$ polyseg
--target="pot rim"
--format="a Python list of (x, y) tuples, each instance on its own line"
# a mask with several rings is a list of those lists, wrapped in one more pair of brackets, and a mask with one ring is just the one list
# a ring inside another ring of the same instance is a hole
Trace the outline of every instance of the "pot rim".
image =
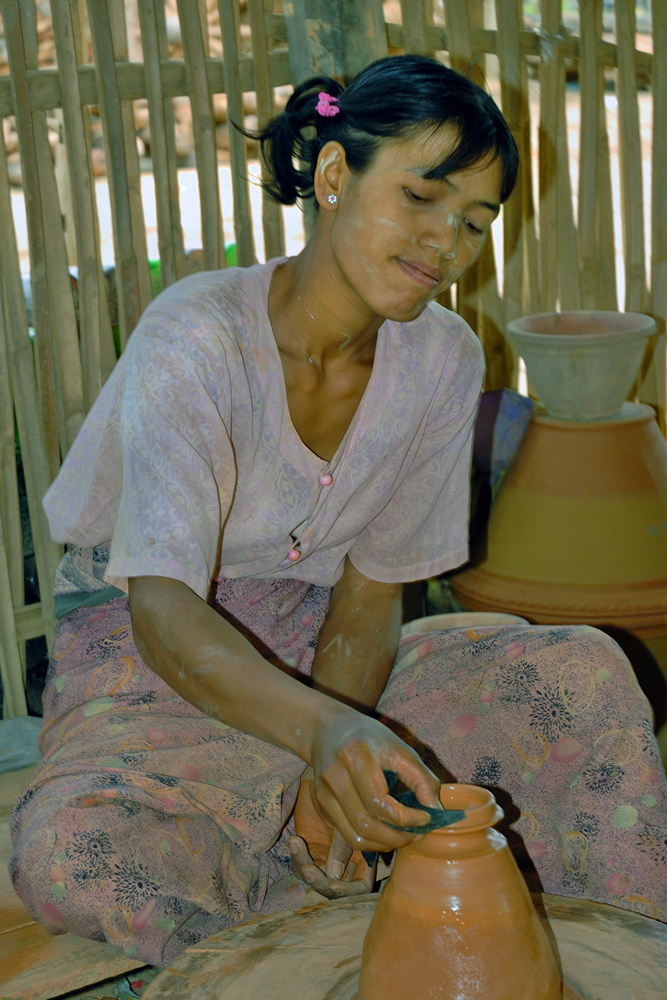
[(486, 789), (476, 785), (461, 783), (443, 783), (440, 787), (439, 796), (444, 808), (451, 809), (461, 809), (466, 813), (465, 818), (436, 830), (425, 836), (470, 832), (487, 828), (494, 825), (502, 819), (504, 815), (493, 794)]
[[(657, 329), (655, 320), (646, 314), (631, 312), (622, 312), (614, 310), (569, 310), (558, 313), (546, 312), (517, 318), (507, 323), (507, 332), (512, 337), (529, 340), (567, 344), (593, 344), (608, 340), (649, 338)], [(601, 321), (607, 316), (622, 317), (628, 322), (628, 328), (620, 330), (604, 330), (575, 333), (550, 333), (531, 330), (529, 326), (555, 316), (582, 318), (599, 317)]]

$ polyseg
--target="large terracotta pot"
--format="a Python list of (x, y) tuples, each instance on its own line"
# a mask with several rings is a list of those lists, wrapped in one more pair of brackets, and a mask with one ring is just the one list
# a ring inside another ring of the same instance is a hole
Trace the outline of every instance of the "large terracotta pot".
[(490, 513), (486, 551), (481, 561), (451, 578), (455, 598), (473, 610), (514, 612), (538, 623), (585, 623), (593, 625), (617, 625), (633, 631), (653, 649), (660, 661), (667, 653), (660, 648), (667, 634), (667, 445), (648, 406), (626, 403), (618, 417), (599, 422), (578, 422), (537, 415), (532, 420), (514, 464)]
[(561, 980), (554, 953), (538, 918), (527, 889), (504, 837), (491, 827), (503, 816), (491, 793), (474, 785), (442, 785), (440, 797), (445, 808), (465, 810), (465, 818), (397, 851), (393, 872), (384, 888), (364, 942), (359, 1000), (427, 1000), (434, 997), (488, 1000), (561, 1000)]

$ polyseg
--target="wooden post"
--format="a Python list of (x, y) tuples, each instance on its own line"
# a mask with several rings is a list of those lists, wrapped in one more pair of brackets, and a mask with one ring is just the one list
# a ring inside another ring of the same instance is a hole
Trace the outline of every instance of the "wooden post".
[(238, 6), (236, 0), (219, 0), (220, 25), (223, 44), (225, 89), (227, 97), (230, 163), (232, 186), (235, 233), (238, 263), (242, 266), (249, 266), (256, 262), (252, 218), (248, 184), (245, 138), (233, 125), (233, 121), (243, 126), (243, 108), (239, 61), (239, 37)]
[(224, 266), (225, 258), (217, 165), (217, 153), (211, 96), (208, 85), (206, 51), (202, 32), (198, 0), (178, 0), (178, 7), (182, 41), (187, 68), (188, 86), (192, 115), (192, 125), (198, 176), (204, 270), (213, 270)]
[(326, 75), (347, 82), (370, 63), (388, 54), (382, 4), (381, 0), (366, 0), (362, 3), (349, 0), (294, 0), (285, 5), (285, 21), (288, 39), (291, 76), (295, 86), (314, 75)]
[[(141, 176), (134, 118), (133, 102), (125, 100), (120, 103), (125, 149), (126, 165), (132, 229), (132, 240), (136, 261), (140, 311), (143, 312), (153, 299), (149, 267), (141, 183)], [(129, 48), (127, 28), (125, 20), (126, 9), (124, 0), (107, 0), (112, 36), (114, 56), (116, 62), (125, 62), (129, 60)]]
[(423, 0), (401, 0), (404, 46), (405, 52), (426, 55), (430, 54), (427, 33), (427, 21), (425, 13)]
[(163, 289), (187, 274), (180, 215), (179, 190), (174, 134), (174, 120), (172, 98), (164, 96), (161, 63), (169, 57), (162, 0), (142, 0), (139, 9), (147, 96), (150, 120), (151, 148), (155, 186), (158, 237), (161, 271), (161, 284)]
[(54, 628), (52, 591), (55, 568), (62, 553), (60, 547), (51, 539), (47, 520), (41, 501), (51, 482), (44, 428), (42, 423), (37, 390), (32, 346), (29, 334), (25, 300), (23, 291), (12, 209), (3, 133), (0, 128), (0, 230), (4, 235), (3, 251), (0, 255), (0, 293), (2, 297), (3, 329), (12, 384), (12, 392), (22, 454), (29, 512), (41, 598), (41, 612), (44, 631), (50, 649)]
[[(349, 0), (291, 0), (285, 7), (285, 22), (289, 48), (289, 60), (292, 83), (296, 86), (313, 75), (322, 75), (332, 77), (342, 82), (349, 82), (355, 75), (372, 62), (388, 54), (382, 0), (368, 0), (364, 3), (354, 3)], [(304, 211), (304, 226), (308, 237), (314, 223), (315, 212), (313, 199), (309, 199), (302, 207)]]
[[(523, 129), (522, 114), (524, 110), (522, 95), (521, 55), (519, 40), (519, 18), (516, 0), (496, 0), (496, 16), (498, 25), (497, 40), (503, 113), (523, 155)], [(503, 219), (504, 266), (503, 295), (506, 321), (517, 318), (523, 314), (524, 255), (523, 246), (523, 181), (521, 177), (504, 208)], [(530, 171), (531, 165), (523, 160), (521, 170), (522, 174)]]
[(14, 409), (11, 374), (11, 358), (8, 347), (5, 325), (0, 304), (0, 522), (4, 525), (7, 563), (14, 605), (21, 606), (24, 602), (23, 534), (19, 502), (16, 457)]
[[(260, 129), (264, 128), (275, 112), (269, 69), (268, 44), (265, 21), (265, 11), (264, 0), (249, 0), (249, 9), (255, 76), (255, 89), (257, 100), (258, 125)], [(263, 191), (262, 198), (262, 218), (265, 256), (267, 260), (284, 254), (285, 249), (282, 207)], [(263, 182), (269, 181), (269, 173), (266, 165), (262, 159), (261, 164)]]
[(96, 205), (78, 77), (75, 33), (69, 0), (52, 0), (52, 13), (63, 103), (67, 156), (70, 166), (67, 177), (67, 186), (73, 188), (74, 198), (70, 195), (78, 264), (78, 285), (80, 316), (80, 337), (86, 408), (90, 408), (102, 387), (102, 339), (111, 337), (111, 324), (102, 322), (106, 306), (106, 297), (100, 302), (101, 290), (100, 282), (101, 262), (97, 240)]
[(643, 373), (644, 377), (640, 392), (640, 399), (654, 406), (664, 434), (666, 430), (665, 403), (667, 367), (665, 347), (665, 329), (667, 314), (667, 229), (665, 225), (665, 207), (667, 203), (667, 60), (664, 55), (667, 51), (667, 0), (652, 0), (653, 42), (654, 55), (652, 88), (653, 92), (652, 179), (651, 208), (651, 286), (649, 310), (657, 324), (656, 342), (650, 360), (650, 365)]
[(99, 106), (103, 128), (107, 174), (112, 212), (121, 343), (123, 347), (141, 315), (141, 304), (137, 257), (135, 252), (132, 227), (133, 220), (125, 142), (125, 130), (119, 92), (109, 9), (106, 0), (88, 0), (88, 13), (94, 54)]
[(2, 715), (6, 718), (28, 715), (24, 690), (23, 675), (19, 652), (13, 609), (10, 581), (2, 522), (0, 518), (0, 676), (2, 680), (4, 702)]
[[(626, 287), (625, 292), (625, 310), (644, 312), (648, 305), (646, 287), (642, 160), (636, 78), (635, 49), (636, 28), (634, 0), (615, 0), (616, 28), (619, 146), (619, 156), (621, 180), (621, 199)], [(665, 53), (656, 53), (656, 59), (665, 59)]]
[(541, 0), (541, 29), (543, 34), (540, 40), (541, 52), (540, 83), (539, 162), (539, 199), (541, 294), (541, 311), (554, 311), (558, 296), (558, 209), (557, 200), (558, 190), (557, 135), (559, 124), (560, 77), (562, 72), (559, 39), (561, 0)]
[(29, 236), (33, 298), (33, 325), (35, 329), (40, 393), (50, 475), (55, 478), (60, 464), (60, 449), (66, 452), (84, 420), (83, 389), (76, 327), (57, 192), (44, 111), (32, 112), (28, 70), (37, 66), (37, 45), (34, 9), (27, 1), (20, 7), (16, 0), (3, 0), (3, 17), (19, 134)]

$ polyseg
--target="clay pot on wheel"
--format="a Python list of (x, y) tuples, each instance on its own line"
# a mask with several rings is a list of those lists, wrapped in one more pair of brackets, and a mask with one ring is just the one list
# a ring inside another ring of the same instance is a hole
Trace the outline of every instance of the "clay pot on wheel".
[(444, 808), (464, 810), (465, 818), (397, 851), (395, 866), (381, 896), (364, 942), (359, 1000), (428, 1000), (432, 998), (458, 998), (475, 1000), (561, 1000), (561, 979), (556, 959), (505, 838), (491, 827), (504, 815), (490, 792), (472, 785), (442, 785), (440, 795)]

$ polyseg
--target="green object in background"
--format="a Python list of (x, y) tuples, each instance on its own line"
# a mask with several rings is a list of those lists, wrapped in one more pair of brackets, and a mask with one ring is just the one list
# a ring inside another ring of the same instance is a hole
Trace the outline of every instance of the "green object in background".
[(154, 298), (158, 295), (161, 290), (160, 260), (148, 260), (151, 284), (152, 296)]

